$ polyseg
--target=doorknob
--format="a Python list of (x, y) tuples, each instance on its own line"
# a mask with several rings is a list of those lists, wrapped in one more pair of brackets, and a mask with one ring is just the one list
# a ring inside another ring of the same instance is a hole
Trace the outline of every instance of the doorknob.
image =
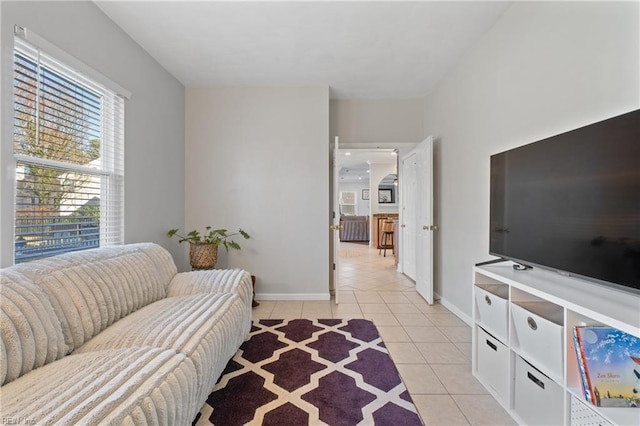
[(407, 226), (404, 224), (402, 224), (401, 227), (404, 228)]
[(423, 225), (422, 229), (425, 230), (429, 230), (430, 228), (429, 226), (425, 225)]
[(430, 228), (434, 231), (438, 230), (438, 226), (436, 225), (434, 225)]

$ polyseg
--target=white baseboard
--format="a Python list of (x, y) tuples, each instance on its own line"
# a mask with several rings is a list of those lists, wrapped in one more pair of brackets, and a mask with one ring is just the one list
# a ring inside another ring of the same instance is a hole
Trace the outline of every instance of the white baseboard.
[(468, 325), (472, 327), (473, 323), (472, 318), (470, 317), (458, 308), (439, 295), (435, 294), (435, 298), (438, 299), (440, 303)]
[(307, 301), (326, 300), (330, 300), (330, 293), (329, 292), (325, 293), (313, 293), (309, 294), (305, 293), (301, 294), (294, 294), (288, 293), (284, 294), (270, 293), (256, 293), (256, 300), (261, 301)]

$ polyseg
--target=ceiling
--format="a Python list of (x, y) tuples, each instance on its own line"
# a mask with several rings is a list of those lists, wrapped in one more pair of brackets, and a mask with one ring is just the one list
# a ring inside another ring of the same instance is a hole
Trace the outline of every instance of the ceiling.
[[(392, 149), (340, 149), (337, 158), (340, 169), (339, 172), (339, 183), (347, 183), (360, 182), (364, 184), (369, 182), (369, 175), (368, 171), (371, 163), (384, 164), (395, 164), (397, 160), (396, 150)], [(393, 183), (393, 178), (390, 178), (390, 183)]]
[(426, 96), (460, 57), (493, 25), (508, 6), (509, 2), (492, 1), (444, 2), (365, 1), (347, 2), (323, 1), (310, 2), (180, 1), (96, 1), (97, 6), (186, 87), (243, 86), (329, 86), (331, 98), (359, 99), (412, 98)]

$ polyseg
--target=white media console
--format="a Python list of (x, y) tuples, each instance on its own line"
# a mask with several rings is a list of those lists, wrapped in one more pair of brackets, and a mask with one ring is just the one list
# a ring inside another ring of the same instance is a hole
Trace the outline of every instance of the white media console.
[(580, 279), (537, 268), (525, 270), (514, 270), (510, 262), (474, 267), (473, 306), (473, 374), (490, 392), (518, 423), (533, 425), (640, 425), (640, 408), (604, 408), (593, 406), (583, 398), (581, 381), (573, 341), (573, 327), (584, 325), (604, 325), (613, 327), (640, 338), (640, 295), (611, 288)]

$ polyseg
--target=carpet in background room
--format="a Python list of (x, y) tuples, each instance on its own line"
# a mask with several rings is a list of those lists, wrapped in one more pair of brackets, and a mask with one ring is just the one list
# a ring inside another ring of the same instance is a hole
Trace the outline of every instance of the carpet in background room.
[(254, 322), (248, 339), (229, 363), (202, 410), (194, 421), (194, 425), (234, 426), (239, 425), (328, 425), (332, 426), (363, 425), (422, 425), (417, 411), (373, 323), (362, 319), (343, 320), (337, 319), (314, 320), (297, 319), (293, 320), (262, 320)]

